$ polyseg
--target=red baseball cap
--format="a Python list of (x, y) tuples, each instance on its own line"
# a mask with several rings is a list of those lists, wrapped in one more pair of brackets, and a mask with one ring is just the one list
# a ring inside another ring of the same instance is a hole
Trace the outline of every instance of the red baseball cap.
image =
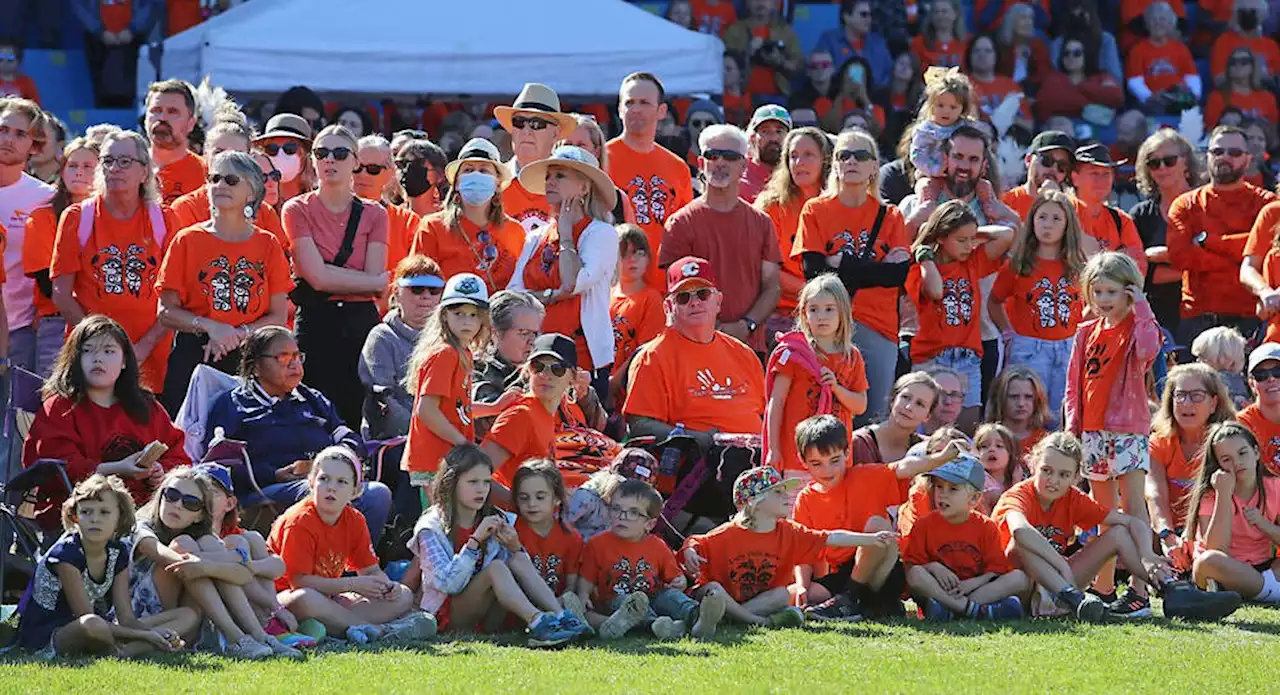
[(690, 287), (716, 287), (715, 275), (710, 263), (705, 259), (692, 256), (686, 256), (676, 261), (669, 266), (667, 272), (667, 294), (673, 294)]

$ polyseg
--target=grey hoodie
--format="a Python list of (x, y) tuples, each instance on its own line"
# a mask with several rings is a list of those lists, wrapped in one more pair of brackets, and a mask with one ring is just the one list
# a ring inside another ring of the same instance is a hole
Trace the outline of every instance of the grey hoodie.
[(362, 433), (366, 439), (385, 439), (406, 435), (412, 418), (414, 397), (406, 391), (403, 385), (411, 355), (421, 330), (410, 327), (401, 320), (398, 309), (393, 309), (369, 333), (364, 344), (358, 366), (359, 377), (366, 389), (363, 411)]

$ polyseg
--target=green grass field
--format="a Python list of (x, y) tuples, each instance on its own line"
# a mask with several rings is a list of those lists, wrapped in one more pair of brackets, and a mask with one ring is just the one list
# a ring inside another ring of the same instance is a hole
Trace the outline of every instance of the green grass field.
[(1246, 606), (1222, 624), (1194, 624), (1158, 619), (1098, 626), (1058, 620), (990, 624), (970, 622), (935, 624), (911, 620), (885, 624), (812, 625), (799, 630), (723, 630), (715, 642), (665, 642), (635, 638), (606, 645), (595, 641), (553, 651), (527, 649), (516, 636), (495, 642), (462, 640), (432, 642), (414, 648), (375, 650), (326, 649), (310, 655), (307, 662), (272, 661), (247, 664), (200, 653), (132, 663), (108, 659), (46, 664), (25, 660), (0, 660), (0, 693), (105, 692), (153, 695), (182, 692), (230, 694), (250, 692), (281, 693), (594, 692), (785, 692), (789, 693), (846, 692), (1180, 692), (1250, 693), (1275, 691), (1280, 666), (1280, 610)]

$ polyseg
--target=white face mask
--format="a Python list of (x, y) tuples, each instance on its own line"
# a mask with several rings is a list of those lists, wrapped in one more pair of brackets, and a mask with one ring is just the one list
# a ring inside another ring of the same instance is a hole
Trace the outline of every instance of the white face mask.
[(272, 163), (281, 173), (281, 178), (282, 182), (289, 182), (294, 180), (300, 174), (302, 166), (301, 157), (299, 154), (290, 155), (281, 150), (274, 156), (269, 157)]

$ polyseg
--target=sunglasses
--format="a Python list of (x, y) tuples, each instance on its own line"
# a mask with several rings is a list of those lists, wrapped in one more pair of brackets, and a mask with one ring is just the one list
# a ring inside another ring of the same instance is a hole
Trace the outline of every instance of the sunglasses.
[(1084, 56), (1084, 53), (1082, 49), (1073, 49), (1069, 50), (1065, 50), (1062, 54), (1064, 57), (1079, 58)]
[(1246, 150), (1239, 148), (1230, 148), (1216, 147), (1209, 150), (1210, 154), (1216, 157), (1220, 157), (1225, 156), (1233, 158), (1241, 157), (1246, 154)]
[(299, 351), (297, 352), (288, 352), (273, 354), (265, 354), (261, 357), (265, 359), (273, 359), (282, 367), (287, 367), (296, 360), (299, 364), (304, 364), (306, 360), (306, 353)]
[(846, 162), (853, 159), (860, 163), (864, 163), (875, 159), (875, 155), (871, 151), (864, 149), (850, 150), (846, 149), (838, 152), (836, 156), (839, 161)]
[(703, 158), (709, 161), (717, 161), (722, 160), (730, 162), (737, 162), (744, 159), (744, 155), (734, 150), (720, 149), (709, 149), (702, 153)]
[(1175, 154), (1162, 157), (1153, 157), (1146, 160), (1147, 167), (1151, 170), (1157, 170), (1163, 167), (1172, 167), (1176, 165), (1180, 159), (1180, 155)]
[(532, 372), (536, 374), (540, 374), (549, 369), (554, 377), (563, 377), (569, 369), (568, 365), (561, 362), (533, 361), (530, 365)]
[(215, 185), (223, 181), (227, 183), (228, 186), (234, 187), (238, 185), (242, 180), (240, 176), (235, 174), (229, 174), (225, 175), (213, 173), (215, 174), (209, 174), (207, 178), (208, 183)]
[(434, 287), (412, 286), (407, 288), (413, 295), (420, 296), (425, 292), (430, 294), (433, 296), (438, 296), (442, 294), (444, 287)]
[(1181, 390), (1175, 390), (1172, 395), (1174, 403), (1185, 403), (1189, 402), (1197, 404), (1204, 402), (1210, 395), (1208, 391), (1202, 390), (1191, 390), (1187, 391)]
[(697, 129), (703, 129), (715, 123), (715, 121), (711, 120), (705, 120), (700, 119), (696, 120), (691, 120), (689, 123), (689, 127)]
[(522, 130), (528, 128), (538, 132), (556, 124), (554, 122), (539, 118), (522, 116), (512, 116), (511, 123), (514, 130)]
[(266, 144), (263, 149), (268, 156), (276, 156), (282, 149), (288, 155), (293, 155), (297, 153), (299, 149), (299, 144), (295, 142), (289, 142), (282, 145), (277, 143)]
[(1042, 153), (1039, 157), (1039, 162), (1042, 167), (1051, 168), (1055, 168), (1060, 172), (1065, 174), (1070, 170), (1070, 163), (1065, 159), (1058, 159), (1047, 153)]
[(813, 70), (821, 70), (832, 69), (835, 64), (831, 61), (813, 61), (808, 64), (808, 69)]
[[(485, 267), (482, 269), (487, 269), (489, 264), (497, 260), (499, 253), (498, 249), (492, 238), (491, 234), (486, 230), (482, 230), (476, 234), (476, 240), (483, 245), (481, 252)], [(554, 250), (549, 247), (544, 250), (544, 258), (545, 260), (546, 251), (551, 250), (554, 254)]]
[(1249, 57), (1245, 56), (1241, 56), (1237, 57), (1233, 57), (1229, 59), (1229, 65), (1250, 65), (1253, 63), (1253, 59)]
[(0, 52), (0, 62), (15, 62), (17, 59), (16, 53), (11, 51)]
[(683, 306), (688, 304), (695, 296), (698, 300), (703, 302), (708, 301), (714, 291), (713, 289), (704, 287), (697, 290), (679, 292), (675, 296), (675, 300), (677, 304)]
[(167, 487), (162, 490), (162, 495), (164, 500), (171, 503), (176, 503), (180, 502), (185, 509), (192, 512), (201, 511), (204, 507), (204, 500), (200, 497), (196, 495), (185, 494), (175, 487)]
[(346, 147), (339, 147), (335, 148), (317, 148), (313, 150), (313, 155), (317, 161), (322, 161), (327, 159), (332, 155), (333, 159), (339, 162), (347, 160), (353, 154), (351, 149)]
[(1280, 367), (1275, 367), (1268, 369), (1256, 369), (1250, 373), (1255, 382), (1260, 383), (1264, 382), (1270, 379), (1280, 379)]
[(369, 164), (361, 164), (354, 169), (354, 173), (358, 173), (365, 172), (373, 176), (380, 175), (385, 170), (389, 169), (389, 167), (385, 165)]
[(282, 179), (282, 173), (277, 169), (273, 169), (269, 172), (265, 173), (265, 177), (269, 180), (273, 182), (280, 182)]

